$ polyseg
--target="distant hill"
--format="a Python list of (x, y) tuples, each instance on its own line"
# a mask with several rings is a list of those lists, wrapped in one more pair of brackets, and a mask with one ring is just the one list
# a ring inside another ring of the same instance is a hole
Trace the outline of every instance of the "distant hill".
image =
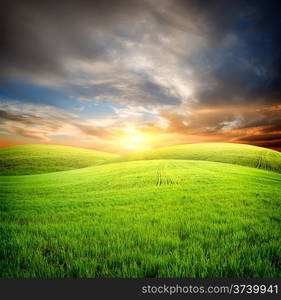
[(117, 155), (97, 151), (74, 147), (50, 145), (25, 145), (21, 146), (14, 146), (0, 149), (0, 175), (24, 175), (37, 174), (68, 170), (92, 166), (113, 158), (117, 157)]
[(281, 153), (273, 150), (250, 145), (229, 143), (198, 143), (196, 144), (191, 144), (174, 146), (150, 150), (117, 158), (116, 161), (152, 160), (157, 159), (180, 159), (210, 161), (228, 163), (268, 170), (281, 173)]

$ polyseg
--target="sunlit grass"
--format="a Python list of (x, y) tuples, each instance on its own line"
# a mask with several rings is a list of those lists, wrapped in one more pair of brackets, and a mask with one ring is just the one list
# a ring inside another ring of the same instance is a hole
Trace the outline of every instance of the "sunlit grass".
[(118, 156), (116, 155), (108, 153), (73, 147), (58, 146), (52, 145), (26, 145), (24, 146), (19, 146), (4, 148), (0, 149), (0, 175), (18, 175), (37, 174), (51, 172), (62, 171), (86, 167), (94, 165), (116, 157)]

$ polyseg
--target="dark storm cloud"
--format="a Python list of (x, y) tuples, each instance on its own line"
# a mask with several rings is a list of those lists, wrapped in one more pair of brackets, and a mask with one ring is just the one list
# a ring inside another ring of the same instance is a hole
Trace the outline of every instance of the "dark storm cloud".
[(112, 0), (98, 1), (83, 0), (77, 1), (69, 1), (65, 0), (59, 1), (40, 1), (33, 0), (23, 1), (11, 0), (7, 1), (3, 0), (1, 8), (1, 17), (2, 27), (1, 36), (2, 40), (1, 55), (1, 68), (4, 76), (14, 71), (34, 72), (40, 75), (43, 73), (59, 77), (67, 75), (62, 64), (63, 58), (68, 56), (86, 59), (95, 59), (107, 56), (107, 43), (106, 36), (104, 40), (96, 38), (91, 40), (92, 31), (106, 30), (114, 24), (121, 22), (125, 18), (128, 13), (132, 19), (137, 14), (139, 4), (135, 1), (116, 1)]
[[(197, 95), (200, 100), (200, 105), (210, 105), (221, 104), (226, 102), (237, 103), (247, 103), (251, 102), (260, 103), (279, 103), (281, 95), (281, 57), (280, 52), (281, 42), (280, 25), (281, 27), (280, 10), (281, 6), (279, 1), (236, 1), (238, 11), (234, 10), (223, 30), (218, 30), (220, 22), (224, 19), (223, 12), (230, 12), (232, 11), (222, 6), (221, 17), (217, 12), (213, 14), (210, 12), (211, 18), (220, 35), (222, 42), (217, 42), (217, 46), (209, 48), (204, 54), (205, 63), (211, 63), (211, 76), (215, 84), (214, 88), (202, 89), (198, 91)], [(232, 35), (237, 38), (236, 41), (228, 38)], [(200, 61), (195, 62), (200, 65)], [(226, 6), (229, 2), (225, 1)], [(213, 1), (218, 3), (221, 1)]]
[(279, 148), (281, 145), (281, 135), (279, 134), (266, 134), (260, 133), (262, 134), (248, 135), (237, 138), (236, 139), (235, 141), (242, 143), (252, 144), (264, 147), (275, 148)]
[[(123, 41), (143, 42), (144, 36), (150, 36), (161, 47), (159, 36), (167, 36), (175, 44), (178, 31), (195, 34), (206, 41), (206, 46), (195, 55), (186, 57), (184, 53), (178, 54), (171, 44), (168, 54), (172, 54), (179, 65), (186, 60), (193, 72), (193, 76), (199, 83), (199, 87), (195, 92), (199, 105), (222, 103), (226, 101), (238, 104), (244, 101), (279, 101), (280, 95), (280, 41), (280, 4), (276, 1), (225, 1), (221, 0), (211, 1), (180, 0), (172, 1), (130, 1), (114, 0), (92, 1), (88, 0), (72, 1), (30, 1), (9, 0), (3, 2), (1, 13), (2, 30), (1, 34), (2, 40), (0, 68), (1, 66), (1, 78), (8, 78), (30, 76), (35, 81), (44, 76), (71, 84), (72, 75), (65, 65), (67, 60), (78, 59), (85, 61), (104, 61), (111, 64), (117, 56), (126, 55), (127, 49)], [(156, 89), (147, 88), (146, 95), (157, 93), (158, 85), (152, 82), (138, 88), (144, 91), (148, 84), (153, 85)], [(153, 58), (165, 63), (165, 52), (162, 58)], [(187, 36), (186, 47), (193, 42)], [(153, 30), (149, 32), (150, 24)], [(148, 41), (153, 45), (153, 40)], [(100, 87), (96, 86), (95, 91)]]
[(259, 142), (264, 141), (269, 142), (267, 141), (281, 140), (281, 134), (270, 134), (266, 135), (263, 134), (259, 135), (247, 136), (240, 138), (240, 141), (244, 141), (251, 142), (249, 141), (256, 142), (256, 141)]

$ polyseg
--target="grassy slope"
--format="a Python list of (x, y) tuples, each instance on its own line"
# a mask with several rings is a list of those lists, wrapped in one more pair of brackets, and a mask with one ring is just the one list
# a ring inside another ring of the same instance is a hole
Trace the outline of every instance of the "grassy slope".
[(60, 171), (75, 169), (94, 165), (109, 159), (116, 157), (116, 155), (108, 153), (72, 147), (49, 145), (27, 145), (23, 146), (17, 146), (4, 148), (0, 149), (0, 175), (21, 175), (36, 174)]
[(179, 159), (198, 160), (222, 162), (247, 166), (269, 170), (275, 171), (281, 173), (281, 153), (276, 151), (255, 146), (241, 144), (225, 143), (200, 143), (196, 144), (192, 144), (175, 146), (156, 149), (133, 154), (123, 157), (117, 158), (116, 161), (123, 161), (157, 159)]
[(1, 232), (0, 257), (4, 258), (0, 264), (1, 277), (211, 277), (280, 277), (281, 242), (280, 237), (280, 192), (281, 174), (242, 166), (212, 162), (167, 159), (163, 160), (127, 162), (97, 166), (76, 170), (48, 174), (25, 176), (1, 176)]

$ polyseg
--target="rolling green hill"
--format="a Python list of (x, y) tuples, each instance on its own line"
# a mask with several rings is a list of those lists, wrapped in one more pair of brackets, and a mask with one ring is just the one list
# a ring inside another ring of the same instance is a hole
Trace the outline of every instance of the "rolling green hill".
[[(8, 162), (17, 162), (1, 166), (4, 176), (0, 176), (0, 209), (1, 213), (0, 228), (1, 239), (0, 248), (0, 277), (233, 277), (281, 277), (281, 238), (280, 234), (281, 196), (280, 153), (253, 146), (229, 144), (195, 144), (154, 150), (115, 159), (113, 155), (68, 147), (24, 146), (2, 149), (1, 157), (6, 156)], [(6, 174), (38, 173), (42, 171), (46, 174), (11, 176)], [(61, 172), (47, 173), (56, 170)]]
[(116, 155), (108, 153), (73, 147), (49, 145), (26, 145), (22, 146), (18, 146), (3, 148), (0, 149), (0, 175), (21, 175), (36, 174), (60, 171), (75, 169), (91, 166), (104, 161), (116, 157)]
[(150, 150), (117, 158), (116, 161), (148, 160), (157, 159), (181, 159), (211, 161), (228, 163), (241, 165), (275, 171), (281, 173), (281, 153), (276, 151), (260, 147), (250, 145), (229, 143), (198, 143), (196, 144), (191, 144), (168, 147)]

